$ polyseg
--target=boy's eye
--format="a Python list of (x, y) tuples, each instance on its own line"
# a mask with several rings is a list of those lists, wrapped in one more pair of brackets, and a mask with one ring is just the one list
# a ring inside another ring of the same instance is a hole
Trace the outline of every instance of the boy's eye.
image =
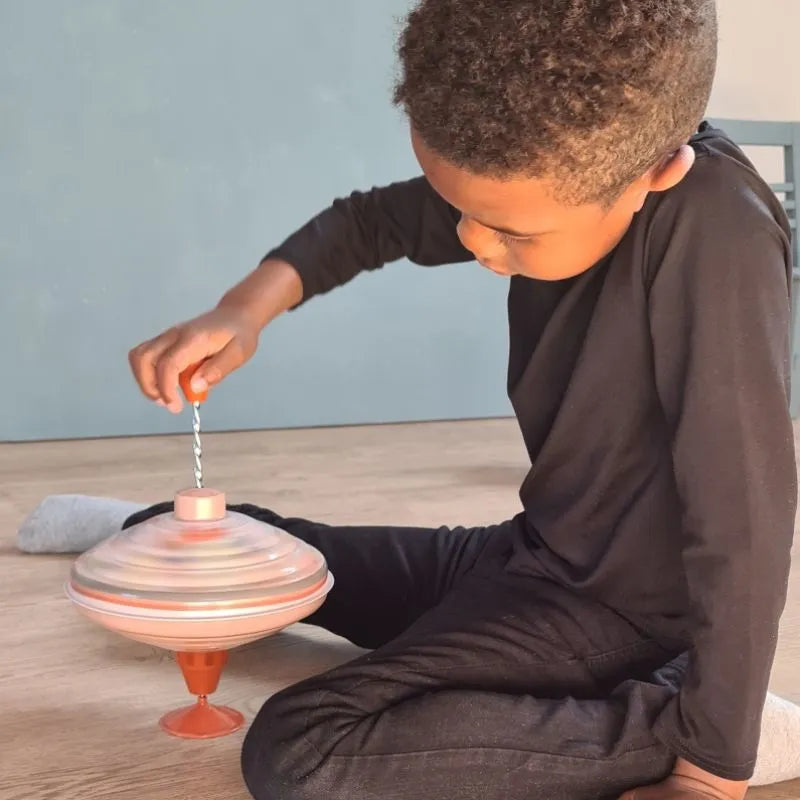
[(495, 230), (494, 233), (498, 240), (504, 244), (507, 245), (529, 242), (532, 237), (525, 237), (513, 236), (504, 232)]

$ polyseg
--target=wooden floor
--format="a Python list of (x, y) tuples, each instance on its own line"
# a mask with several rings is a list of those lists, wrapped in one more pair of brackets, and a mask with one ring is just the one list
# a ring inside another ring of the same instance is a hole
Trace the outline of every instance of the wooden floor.
[[(3, 646), (0, 668), (0, 800), (245, 800), (248, 796), (240, 780), (238, 758), (242, 734), (207, 742), (179, 741), (160, 733), (156, 723), (160, 713), (189, 699), (178, 670), (166, 653), (107, 633), (78, 616), (61, 593), (72, 557), (22, 555), (14, 549), (14, 533), (21, 520), (45, 495), (64, 492), (120, 497), (147, 503), (169, 498), (173, 490), (190, 482), (190, 443), (186, 437), (0, 445), (0, 628)], [(207, 484), (227, 490), (232, 501), (245, 500), (331, 523), (486, 524), (507, 518), (518, 510), (517, 488), (525, 470), (525, 457), (515, 423), (504, 420), (420, 425), (228, 434), (204, 437)], [(249, 719), (272, 691), (350, 658), (358, 651), (346, 643), (301, 625), (289, 632), (233, 651), (217, 697), (241, 709)], [(800, 702), (800, 568), (794, 570), (772, 689)], [(800, 798), (800, 782), (751, 791), (750, 798)]]

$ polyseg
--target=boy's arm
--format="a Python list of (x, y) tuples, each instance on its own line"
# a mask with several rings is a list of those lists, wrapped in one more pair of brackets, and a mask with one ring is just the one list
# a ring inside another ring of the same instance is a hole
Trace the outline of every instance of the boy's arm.
[(292, 265), (300, 276), (303, 286), (303, 301), (344, 284), (364, 270), (373, 270), (404, 257), (417, 264), (431, 266), (472, 260), (472, 254), (461, 245), (456, 232), (459, 213), (437, 195), (423, 176), (365, 192), (353, 192), (349, 197), (339, 199), (303, 226), (263, 259), (279, 259)]
[(668, 236), (656, 258), (661, 262), (650, 295), (655, 377), (673, 444), (674, 471), (683, 508), (683, 548), (685, 570), (693, 611), (693, 646), (683, 688), (657, 721), (655, 733), (679, 756), (713, 774), (732, 780), (750, 779), (754, 766), (762, 710), (775, 649), (779, 618), (785, 602), (796, 502), (796, 480), (792, 426), (788, 409), (789, 359), (789, 247), (786, 234), (757, 193), (742, 181), (732, 186), (719, 166), (707, 165), (715, 199), (699, 212), (696, 204), (675, 204), (666, 196), (658, 213)]
[(178, 390), (178, 375), (190, 365), (203, 360), (192, 381), (198, 391), (217, 383), (248, 360), (255, 351), (260, 330), (279, 315), (318, 294), (345, 283), (363, 270), (374, 269), (404, 256), (420, 264), (431, 265), (469, 261), (473, 256), (461, 245), (457, 235), (458, 212), (438, 196), (423, 177), (364, 192), (356, 192), (323, 211), (262, 260), (261, 264), (227, 293), (215, 309), (185, 323), (179, 324), (134, 348), (129, 355), (132, 370), (144, 395), (177, 413), (183, 405)]

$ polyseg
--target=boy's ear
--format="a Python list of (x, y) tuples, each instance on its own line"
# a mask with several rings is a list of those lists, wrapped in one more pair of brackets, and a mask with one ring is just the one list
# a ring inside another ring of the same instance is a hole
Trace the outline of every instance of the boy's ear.
[(649, 193), (666, 191), (677, 185), (689, 172), (695, 161), (695, 151), (690, 145), (683, 145), (676, 151), (664, 159), (639, 179), (631, 188), (634, 193), (636, 211), (640, 211)]
[(690, 145), (683, 145), (674, 153), (669, 156), (651, 171), (650, 182), (650, 191), (661, 192), (672, 188), (684, 178), (694, 164), (695, 158), (695, 151)]

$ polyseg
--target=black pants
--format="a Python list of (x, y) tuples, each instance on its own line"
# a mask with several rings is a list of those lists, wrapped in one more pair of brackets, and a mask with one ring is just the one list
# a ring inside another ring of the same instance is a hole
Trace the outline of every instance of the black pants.
[(324, 606), (307, 620), (372, 651), (350, 662), (277, 693), (263, 705), (246, 736), (242, 754), (243, 776), (255, 800), (598, 800), (616, 797), (628, 788), (659, 781), (670, 771), (674, 758), (651, 734), (652, 722), (680, 686), (684, 658), (648, 638), (612, 610), (547, 581), (511, 574), (505, 567), (515, 520), (485, 530), (333, 527), (297, 519), (285, 519), (250, 505), (233, 508), (276, 525), (320, 549), (337, 581)]

